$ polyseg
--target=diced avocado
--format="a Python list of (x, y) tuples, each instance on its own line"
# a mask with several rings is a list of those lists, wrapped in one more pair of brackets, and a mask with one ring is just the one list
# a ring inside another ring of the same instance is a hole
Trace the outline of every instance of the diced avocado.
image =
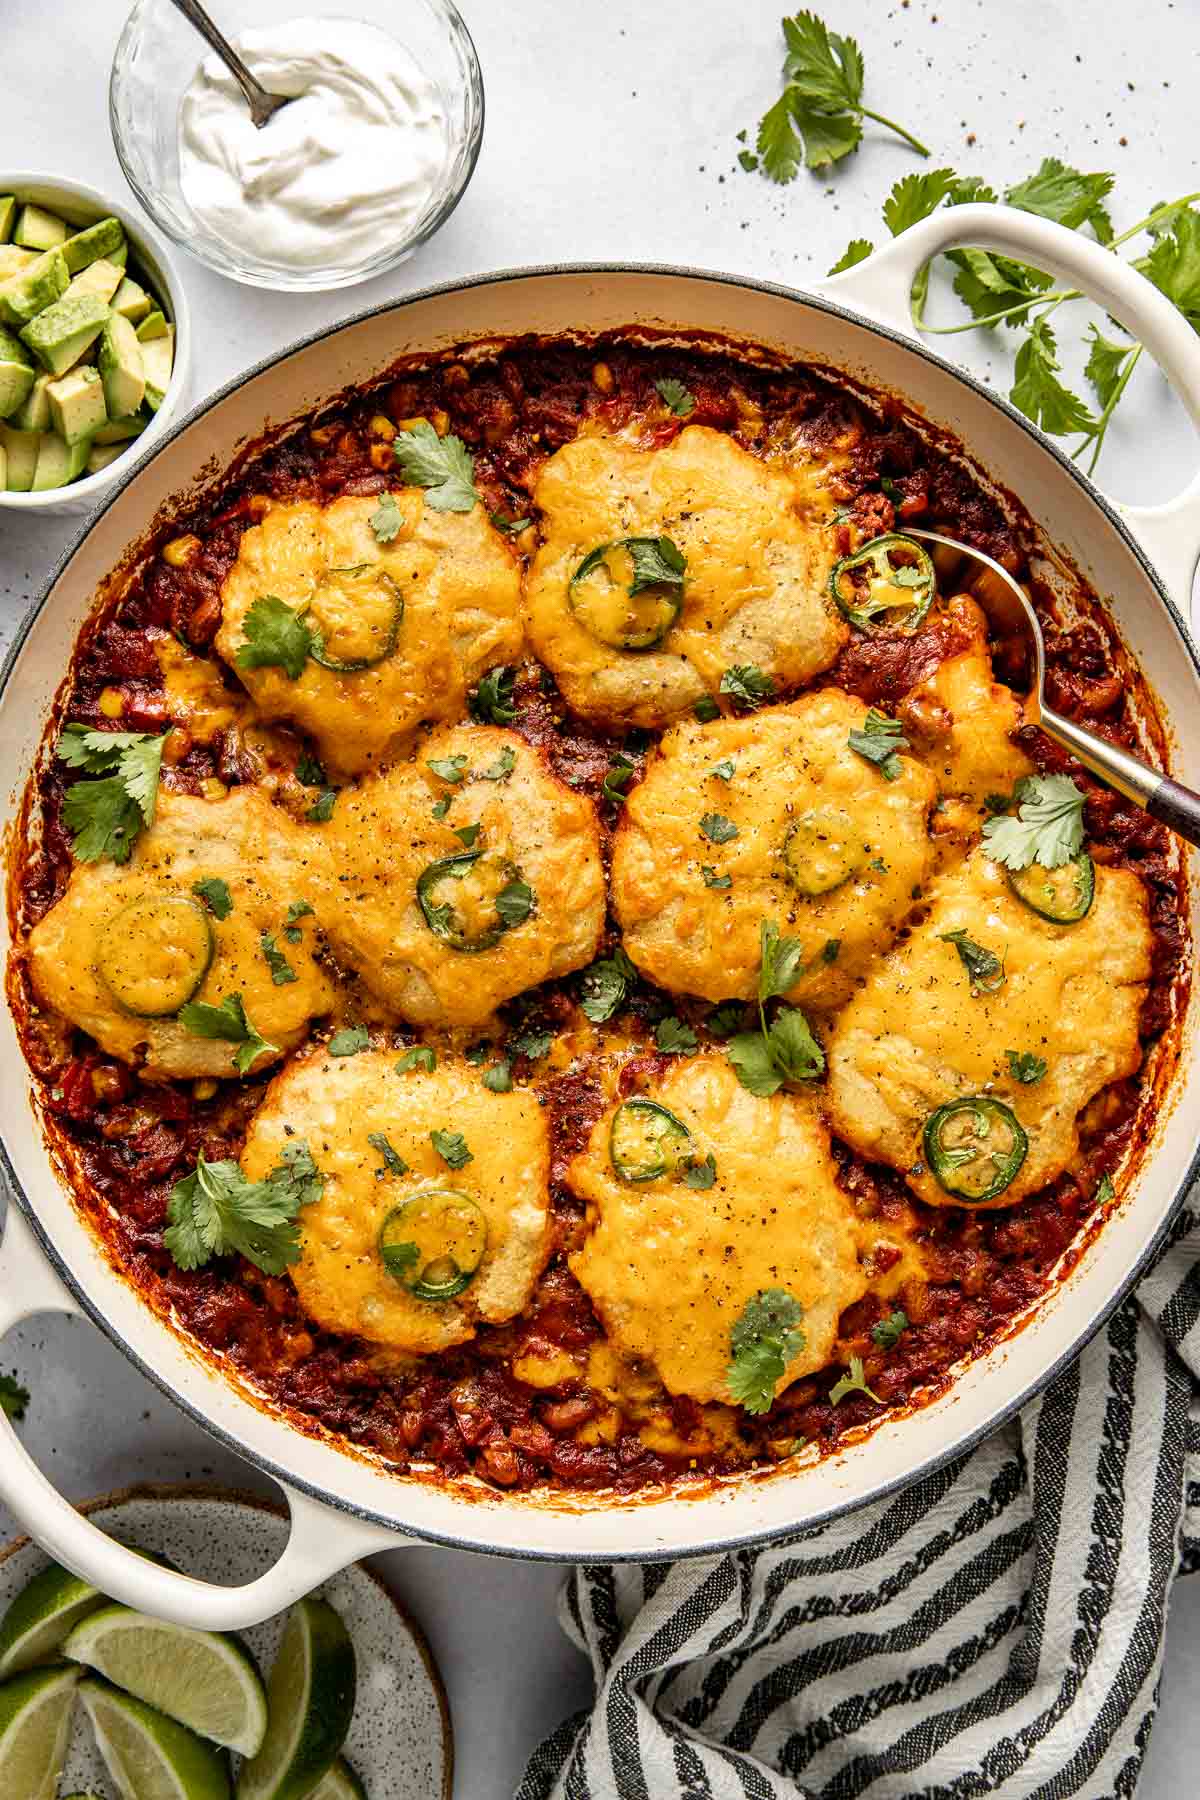
[(25, 492), (32, 488), (43, 433), (33, 431), (25, 431), (0, 423), (0, 446), (5, 450), (6, 462), (5, 486), (7, 491)]
[(137, 327), (136, 332), (139, 341), (146, 342), (166, 335), (167, 329), (167, 319), (160, 309), (155, 309), (147, 315)]
[(6, 330), (0, 327), (0, 416), (9, 417), (24, 403), (34, 383), (35, 371), (32, 359), (20, 341)]
[(35, 257), (34, 261), (5, 279), (0, 285), (0, 321), (19, 328), (64, 294), (70, 279), (62, 249), (55, 248)]
[(16, 198), (12, 195), (0, 196), (0, 244), (8, 242), (11, 237), (15, 221), (18, 205)]
[(26, 399), (11, 417), (11, 424), (24, 431), (41, 431), (49, 429), (51, 421), (50, 404), (47, 389), (54, 378), (47, 373), (36, 374), (33, 385)]
[(164, 334), (139, 346), (142, 353), (145, 378), (145, 402), (152, 412), (156, 412), (161, 404), (171, 377), (173, 362), (174, 327), (168, 325)]
[(143, 348), (138, 342), (136, 332), (128, 320), (113, 313), (106, 322), (100, 340), (98, 355), (98, 366), (103, 382), (108, 414), (116, 418), (135, 413), (141, 405), (146, 389)]
[(15, 244), (43, 252), (65, 242), (68, 235), (67, 225), (60, 217), (32, 203), (28, 203), (20, 207), (12, 237)]
[(69, 272), (73, 275), (98, 258), (113, 260), (113, 252), (119, 251), (125, 243), (124, 230), (119, 220), (114, 217), (106, 217), (66, 240), (63, 250)]
[(152, 307), (152, 301), (148, 293), (130, 277), (125, 275), (112, 300), (112, 310), (127, 318), (135, 325), (150, 314)]
[(74, 370), (51, 383), (48, 392), (54, 430), (71, 446), (85, 438), (90, 439), (98, 428), (104, 424), (107, 418), (103, 383), (96, 369), (86, 366)]
[(106, 260), (123, 269), (127, 266), (128, 250), (128, 244), (125, 240), (115, 249), (108, 253)]
[(72, 279), (64, 297), (74, 294), (95, 294), (108, 303), (112, 300), (124, 279), (123, 270), (103, 258), (98, 258)]
[(123, 453), (127, 447), (126, 443), (99, 445), (94, 442), (89, 453), (86, 468), (88, 474), (98, 473)]
[[(21, 331), (22, 340), (51, 372), (57, 375), (65, 372), (100, 334), (109, 315), (108, 305), (96, 295), (85, 295), (68, 297), (64, 296), (35, 316)], [(122, 412), (133, 408), (123, 407)]]
[(12, 244), (2, 244), (0, 248), (0, 282), (5, 282), (13, 275), (37, 261), (38, 257), (36, 252), (24, 249)]
[(127, 442), (139, 435), (144, 430), (148, 420), (140, 414), (130, 416), (111, 418), (96, 431), (93, 440), (94, 444), (101, 446)]
[(56, 433), (45, 433), (40, 436), (36, 467), (31, 490), (37, 492), (64, 486), (78, 477), (85, 468), (90, 447), (86, 438), (71, 446)]

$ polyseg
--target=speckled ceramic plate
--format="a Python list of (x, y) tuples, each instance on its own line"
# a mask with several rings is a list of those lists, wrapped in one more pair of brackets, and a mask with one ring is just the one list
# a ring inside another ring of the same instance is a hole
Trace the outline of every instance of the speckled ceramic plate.
[[(422, 1634), (381, 1580), (358, 1564), (337, 1575), (316, 1590), (336, 1608), (351, 1633), (358, 1659), (358, 1701), (345, 1753), (366, 1787), (369, 1800), (449, 1800), (452, 1778), (452, 1735), (442, 1683)], [(287, 1537), (287, 1517), (256, 1497), (208, 1487), (137, 1487), (94, 1500), (80, 1509), (104, 1530), (127, 1544), (159, 1553), (184, 1572), (209, 1581), (243, 1584), (262, 1572), (280, 1554)], [(61, 1791), (92, 1790), (110, 1800), (115, 1794), (80, 1711)], [(0, 1550), (0, 1614), (47, 1561), (43, 1551), (26, 1538)], [(274, 1658), (283, 1621), (273, 1621), (242, 1634), (265, 1674)]]

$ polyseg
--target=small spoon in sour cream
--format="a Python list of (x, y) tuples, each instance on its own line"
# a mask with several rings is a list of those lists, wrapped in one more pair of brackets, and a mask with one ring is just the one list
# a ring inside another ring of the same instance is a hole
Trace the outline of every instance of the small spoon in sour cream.
[(198, 0), (172, 0), (178, 11), (198, 30), (229, 69), (246, 99), (254, 126), (260, 129), (297, 96), (272, 94), (254, 76)]

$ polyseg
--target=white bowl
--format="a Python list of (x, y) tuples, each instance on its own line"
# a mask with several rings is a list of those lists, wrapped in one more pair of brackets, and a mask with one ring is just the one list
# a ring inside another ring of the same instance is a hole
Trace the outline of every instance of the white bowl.
[(41, 511), (63, 515), (88, 513), (167, 430), (180, 410), (185, 397), (191, 358), (190, 314), (178, 265), (162, 237), (128, 208), (92, 187), (47, 172), (0, 170), (0, 194), (12, 194), (58, 213), (70, 223), (83, 227), (104, 216), (119, 218), (138, 260), (166, 303), (176, 331), (173, 370), (162, 404), (140, 436), (102, 471), (81, 478), (64, 487), (35, 493), (0, 490), (0, 507), (23, 512)]

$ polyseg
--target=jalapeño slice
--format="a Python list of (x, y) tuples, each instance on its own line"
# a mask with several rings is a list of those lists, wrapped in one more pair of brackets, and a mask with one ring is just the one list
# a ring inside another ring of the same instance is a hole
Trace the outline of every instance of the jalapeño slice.
[(633, 1183), (650, 1181), (677, 1170), (692, 1156), (692, 1137), (686, 1126), (664, 1106), (646, 1098), (634, 1098), (624, 1102), (614, 1114), (610, 1129), (610, 1156), (614, 1170), (622, 1180)]
[(465, 1290), (477, 1274), (488, 1244), (486, 1217), (475, 1200), (459, 1190), (435, 1188), (423, 1191), (387, 1215), (379, 1233), (378, 1250), (385, 1269), (415, 1298), (429, 1302), (450, 1300)]
[(524, 921), (534, 909), (534, 895), (517, 865), (497, 851), (473, 850), (434, 861), (420, 874), (416, 886), (416, 897), (428, 928), (452, 949), (466, 953), (478, 953), (494, 947), (508, 930)]
[(801, 894), (814, 898), (837, 889), (855, 874), (865, 860), (865, 852), (851, 817), (843, 808), (827, 805), (814, 808), (800, 815), (789, 828), (783, 844), (783, 862), (788, 879)]
[(396, 652), (405, 607), (404, 596), (391, 576), (372, 563), (327, 569), (311, 601), (309, 619), (313, 640), (309, 654), (314, 662), (335, 673), (355, 673), (377, 665)]
[(207, 912), (197, 900), (179, 895), (159, 894), (135, 899), (116, 913), (99, 936), (96, 952), (96, 968), (114, 1000), (127, 1012), (147, 1019), (173, 1016), (198, 992), (210, 967), (216, 944)]
[(1093, 903), (1095, 888), (1094, 864), (1087, 852), (1081, 852), (1053, 869), (1034, 863), (1021, 870), (1007, 870), (1008, 880), (1013, 891), (1024, 904), (1043, 918), (1060, 923), (1074, 923), (1084, 918)]
[(858, 629), (869, 632), (883, 625), (911, 636), (923, 622), (936, 593), (936, 576), (932, 561), (921, 543), (897, 533), (877, 537), (835, 565), (829, 580), (830, 591), (843, 616)]
[(651, 648), (660, 643), (681, 611), (686, 559), (669, 537), (630, 537), (594, 547), (579, 564), (567, 585), (570, 609), (590, 635), (612, 648), (638, 651)]
[(944, 1190), (967, 1204), (978, 1204), (995, 1198), (1010, 1185), (1027, 1157), (1028, 1137), (1011, 1108), (988, 1096), (972, 1096), (956, 1100), (936, 1110), (926, 1122), (923, 1134), (924, 1154), (936, 1178)]

